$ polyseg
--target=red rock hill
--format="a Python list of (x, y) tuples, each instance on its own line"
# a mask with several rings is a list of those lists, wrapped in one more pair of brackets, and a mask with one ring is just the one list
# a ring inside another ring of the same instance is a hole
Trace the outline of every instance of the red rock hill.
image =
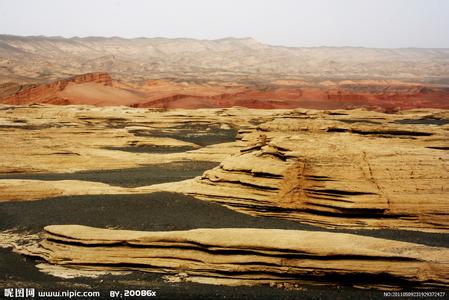
[(388, 112), (405, 109), (420, 108), (449, 108), (449, 88), (420, 83), (413, 83), (390, 80), (329, 81), (317, 83), (307, 82), (302, 80), (278, 81), (251, 85), (247, 84), (213, 83), (184, 82), (164, 80), (151, 80), (137, 84), (114, 81), (108, 73), (89, 73), (50, 83), (30, 86), (22, 86), (19, 91), (0, 100), (0, 103), (12, 104), (17, 105), (31, 103), (43, 103), (64, 105), (71, 104), (81, 104), (101, 106), (118, 106), (122, 105), (136, 107), (161, 108), (222, 108), (236, 106), (267, 109), (286, 108), (342, 109), (362, 107), (369, 109)]
[(41, 84), (29, 86), (23, 86), (20, 91), (1, 100), (2, 103), (18, 105), (22, 104), (33, 103), (66, 104), (71, 104), (70, 100), (61, 96), (60, 93), (65, 90), (67, 86), (71, 83), (75, 84), (92, 83), (108, 86), (112, 86), (112, 79), (108, 73), (100, 72), (90, 73), (75, 76), (65, 79), (46, 84)]

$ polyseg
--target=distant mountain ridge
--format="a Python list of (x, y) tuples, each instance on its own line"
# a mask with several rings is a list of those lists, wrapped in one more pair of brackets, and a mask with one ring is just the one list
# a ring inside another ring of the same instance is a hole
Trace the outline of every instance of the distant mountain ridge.
[(398, 79), (419, 82), (428, 81), (449, 84), (449, 49), (377, 49), (348, 47), (334, 48), (330, 47), (298, 48), (265, 45), (251, 38), (227, 38), (216, 40), (209, 40), (154, 38), (141, 38), (127, 39), (116, 37), (99, 37), (71, 38), (38, 36), (26, 37), (7, 35), (0, 35), (0, 83), (11, 82), (32, 83), (49, 81), (78, 74), (93, 72), (108, 72), (115, 78), (128, 81), (140, 81), (148, 79), (169, 78), (188, 80), (244, 81), (264, 82), (279, 79), (305, 78), (309, 80), (326, 78), (349, 79)]

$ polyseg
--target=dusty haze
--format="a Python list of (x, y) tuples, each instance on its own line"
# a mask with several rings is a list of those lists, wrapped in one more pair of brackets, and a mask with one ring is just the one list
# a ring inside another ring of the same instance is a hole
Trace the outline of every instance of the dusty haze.
[(120, 0), (70, 1), (45, 0), (41, 1), (18, 0), (0, 2), (0, 34), (63, 36), (67, 37), (80, 36), (160, 37), (177, 38), (216, 39), (230, 37), (252, 37), (264, 43), (275, 45), (294, 46), (357, 46), (383, 48), (414, 47), (436, 48), (449, 47), (449, 2), (445, 0), (338, 0), (276, 0), (215, 1), (199, 0), (185, 1), (179, 0), (157, 1), (134, 0), (128, 1)]

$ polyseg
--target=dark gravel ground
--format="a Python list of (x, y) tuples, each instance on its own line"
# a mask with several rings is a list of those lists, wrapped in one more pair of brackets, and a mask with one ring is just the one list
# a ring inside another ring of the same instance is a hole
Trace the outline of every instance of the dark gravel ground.
[(197, 149), (197, 148), (189, 146), (175, 146), (177, 147), (169, 146), (159, 146), (146, 145), (142, 146), (137, 146), (115, 147), (105, 147), (105, 149), (112, 150), (122, 151), (134, 153), (157, 153), (161, 154), (174, 153), (180, 153), (192, 150)]
[(396, 121), (395, 123), (404, 124), (413, 124), (432, 125), (442, 125), (449, 124), (449, 120), (447, 119), (428, 118), (430, 117), (426, 118), (416, 119), (404, 119)]
[(295, 230), (328, 231), (351, 233), (395, 240), (419, 243), (431, 246), (449, 247), (449, 240), (446, 234), (431, 233), (397, 230), (331, 230), (287, 220), (251, 216), (234, 211), (217, 204), (198, 200), (192, 197), (180, 194), (163, 192), (148, 194), (116, 195), (91, 195), (58, 197), (28, 202), (6, 202), (0, 203), (0, 230), (5, 230), (17, 228), (26, 231), (40, 232), (44, 226), (54, 224), (77, 224), (98, 227), (110, 227), (133, 230), (154, 231), (185, 230), (197, 228), (215, 228), (238, 227), (290, 229)]
[(75, 180), (100, 182), (116, 186), (129, 187), (134, 187), (143, 186), (161, 183), (179, 181), (195, 177), (201, 175), (205, 170), (212, 169), (220, 164), (216, 162), (200, 161), (181, 161), (172, 163), (158, 164), (154, 164), (146, 166), (134, 168), (111, 170), (98, 170), (69, 173), (18, 173), (0, 174), (0, 179), (20, 179), (43, 180)]
[(189, 124), (185, 124), (169, 128), (159, 129), (139, 129), (129, 130), (136, 136), (141, 136), (164, 137), (171, 138), (196, 144), (200, 146), (205, 146), (222, 143), (235, 141), (235, 137), (237, 134), (238, 130), (234, 128), (225, 129), (221, 128), (221, 124), (201, 123), (191, 123)]

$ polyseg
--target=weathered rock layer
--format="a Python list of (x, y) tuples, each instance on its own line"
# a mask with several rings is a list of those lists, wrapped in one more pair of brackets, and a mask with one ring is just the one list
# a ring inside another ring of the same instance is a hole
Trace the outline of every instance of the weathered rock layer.
[(199, 229), (187, 231), (161, 232), (146, 232), (100, 229), (75, 225), (46, 226), (43, 241), (38, 245), (26, 246), (21, 252), (30, 255), (42, 257), (48, 262), (74, 268), (89, 269), (108, 269), (137, 270), (184, 276), (202, 277), (209, 278), (209, 282), (231, 279), (235, 281), (250, 281), (254, 284), (270, 282), (292, 282), (304, 280), (340, 282), (350, 281), (354, 284), (361, 284), (399, 286), (403, 285), (424, 286), (449, 286), (449, 250), (445, 248), (436, 248), (415, 244), (360, 236), (348, 234), (267, 229)]
[[(186, 193), (205, 200), (216, 202), (248, 214), (285, 218), (327, 227), (352, 228), (391, 228), (413, 230), (448, 232), (449, 225), (448, 194), (449, 169), (448, 138), (447, 124), (442, 126), (401, 124), (403, 117), (399, 115), (391, 116), (360, 111), (349, 114), (332, 112), (308, 112), (280, 116), (273, 121), (259, 125), (257, 130), (242, 136), (248, 146), (242, 149), (238, 155), (229, 156), (215, 169), (205, 172), (201, 178), (181, 184), (161, 186), (170, 190)], [(415, 123), (427, 121), (421, 116)], [(443, 112), (440, 121), (446, 120)]]

